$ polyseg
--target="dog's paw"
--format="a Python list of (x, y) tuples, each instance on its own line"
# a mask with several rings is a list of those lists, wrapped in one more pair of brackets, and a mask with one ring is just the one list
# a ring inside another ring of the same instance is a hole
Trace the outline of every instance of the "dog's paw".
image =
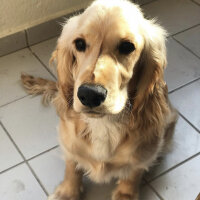
[(47, 200), (60, 200), (58, 199), (59, 197), (55, 194), (53, 194), (49, 196)]
[(79, 200), (80, 198), (79, 199), (80, 195), (80, 191), (81, 193), (80, 189), (76, 188), (77, 187), (72, 187), (69, 182), (64, 182), (58, 186), (53, 194), (49, 196), (47, 200)]
[(79, 197), (73, 196), (62, 196), (58, 194), (55, 193), (55, 194), (50, 195), (47, 200), (79, 200)]
[(117, 190), (113, 192), (112, 196), (112, 200), (138, 200), (138, 194), (126, 193), (121, 192), (120, 190)]

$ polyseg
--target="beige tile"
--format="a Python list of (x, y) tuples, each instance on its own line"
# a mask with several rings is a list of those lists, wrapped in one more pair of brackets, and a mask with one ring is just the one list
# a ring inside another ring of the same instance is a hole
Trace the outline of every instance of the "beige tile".
[(200, 25), (198, 26), (193, 28), (186, 31), (175, 36), (174, 37), (183, 44), (187, 47), (197, 55), (200, 57)]
[(10, 102), (27, 95), (27, 94), (21, 84), (20, 77), (21, 73), (24, 72), (35, 76), (39, 76), (53, 80), (52, 76), (47, 71), (32, 54), (28, 49), (24, 49), (19, 51), (0, 58), (0, 89), (1, 95), (0, 102), (0, 106)]
[(6, 55), (7, 54), (18, 50), (26, 47), (27, 46), (26, 42), (25, 31), (20, 31), (22, 32), (18, 32), (14, 34), (6, 36), (7, 37), (0, 38), (0, 56)]
[(174, 92), (171, 95), (170, 93), (170, 98), (173, 104), (180, 112), (183, 115), (195, 126), (200, 130), (200, 91), (200, 80), (199, 80)]
[(146, 175), (147, 180), (150, 180), (156, 176), (167, 170), (172, 167), (189, 158), (200, 151), (200, 134), (193, 129), (185, 120), (180, 117), (179, 118), (179, 119), (175, 129), (175, 133), (173, 138), (171, 147), (169, 152), (165, 155), (161, 161), (157, 166), (153, 167), (151, 171)]
[(188, 51), (174, 40), (170, 37), (167, 43), (167, 50), (168, 54), (167, 59), (168, 63), (167, 67), (165, 71), (165, 78), (168, 85), (169, 91), (173, 90), (199, 77), (200, 77), (200, 61), (198, 58)]
[(1, 126), (0, 127), (0, 164), (0, 172), (9, 168), (23, 161), (22, 157), (20, 155), (17, 151), (12, 143), (6, 134)]
[(194, 200), (198, 194), (200, 190), (199, 186), (200, 180), (200, 172), (199, 168), (200, 164), (200, 156), (198, 156), (175, 169), (171, 171), (165, 175), (152, 182), (152, 185), (159, 193), (165, 200)]
[(25, 164), (18, 166), (0, 175), (0, 186), (1, 184), (0, 191), (0, 196), (1, 200), (46, 200), (46, 196), (45, 194), (34, 177), (31, 173), (27, 166)]
[(57, 76), (56, 73), (56, 69), (53, 64), (50, 67), (49, 65), (49, 61), (51, 57), (52, 52), (55, 50), (56, 45), (57, 41), (57, 37), (52, 39), (51, 39), (35, 45), (33, 46), (31, 46), (32, 51), (36, 54), (47, 67), (52, 71), (55, 76)]
[(161, 24), (167, 29), (170, 34), (174, 34), (181, 31), (200, 23), (200, 7), (195, 4), (189, 0), (158, 0), (143, 6), (144, 11), (146, 15), (152, 17), (150, 18), (156, 17)]
[(58, 144), (57, 139), (57, 132), (56, 127), (58, 123), (58, 118), (55, 111), (52, 107), (44, 107), (41, 103), (41, 96), (35, 97), (31, 97), (29, 96), (22, 99), (12, 103), (0, 108), (0, 119), (8, 131), (11, 136), (22, 152), (27, 159), (51, 148)]

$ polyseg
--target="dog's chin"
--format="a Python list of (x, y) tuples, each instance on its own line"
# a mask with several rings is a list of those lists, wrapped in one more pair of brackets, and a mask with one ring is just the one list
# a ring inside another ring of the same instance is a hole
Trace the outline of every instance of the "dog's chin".
[(89, 118), (101, 118), (105, 116), (105, 113), (103, 113), (92, 111), (83, 111), (82, 113)]

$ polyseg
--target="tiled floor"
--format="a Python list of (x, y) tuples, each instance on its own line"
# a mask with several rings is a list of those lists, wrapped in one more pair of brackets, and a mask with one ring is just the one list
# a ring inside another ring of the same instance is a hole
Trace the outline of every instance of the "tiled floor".
[[(48, 194), (52, 193), (55, 187), (62, 179), (64, 171), (64, 165), (58, 145), (56, 130), (58, 119), (53, 108), (47, 107), (43, 107), (40, 102), (40, 97), (32, 97), (26, 94), (21, 85), (19, 79), (20, 73), (24, 72), (43, 77), (48, 78), (53, 80), (56, 75), (54, 71), (47, 69), (50, 55), (54, 48), (56, 42), (56, 38), (52, 39), (8, 55), (0, 57), (0, 171), (0, 200), (45, 200)], [(166, 70), (165, 77), (169, 87), (169, 95), (172, 102), (179, 110), (180, 116), (175, 133), (173, 148), (161, 162), (162, 163), (155, 167), (145, 177), (146, 180), (141, 189), (141, 200), (194, 200), (200, 191), (200, 0), (143, 0), (143, 9), (147, 16), (157, 17), (161, 24), (166, 27), (170, 35), (167, 42), (168, 52), (168, 66)], [(109, 200), (111, 191), (114, 186), (114, 183), (106, 185), (97, 185), (84, 178), (86, 193), (84, 200)]]

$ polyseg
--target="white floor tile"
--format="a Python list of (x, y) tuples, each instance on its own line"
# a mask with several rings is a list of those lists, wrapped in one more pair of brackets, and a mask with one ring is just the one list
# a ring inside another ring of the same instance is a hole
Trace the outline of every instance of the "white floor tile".
[(174, 40), (170, 38), (167, 43), (168, 57), (168, 63), (167, 67), (165, 71), (165, 79), (167, 83), (169, 91), (173, 90), (199, 77), (200, 77), (200, 61), (198, 58), (188, 51)]
[(200, 25), (196, 27), (188, 30), (175, 36), (174, 37), (183, 44), (191, 50), (197, 55), (200, 56)]
[(18, 166), (0, 175), (0, 199), (3, 200), (46, 200), (46, 196), (45, 194), (28, 168), (25, 164)]
[(144, 11), (146, 15), (152, 17), (150, 18), (156, 17), (161, 24), (167, 29), (170, 34), (174, 34), (181, 31), (191, 27), (197, 24), (199, 24), (200, 20), (200, 7), (189, 0), (158, 0), (143, 6)]
[(54, 65), (53, 64), (49, 66), (49, 61), (51, 57), (52, 52), (55, 50), (57, 42), (57, 37), (52, 39), (51, 39), (35, 45), (31, 46), (32, 51), (36, 54), (47, 67), (49, 67), (49, 68), (54, 74), (55, 76), (56, 74), (56, 70)]
[(63, 179), (64, 177), (65, 163), (63, 158), (62, 160), (62, 155), (61, 150), (57, 148), (57, 149), (52, 150), (38, 157), (33, 159), (34, 160), (29, 161), (29, 163), (33, 169), (48, 192), (49, 194), (53, 193), (54, 190)]
[(200, 88), (200, 80), (199, 80), (174, 92), (171, 95), (170, 93), (170, 98), (172, 102), (172, 103), (180, 112), (182, 114), (195, 126), (200, 130)]
[(195, 200), (200, 191), (199, 185), (200, 181), (200, 172), (199, 168), (200, 164), (200, 156), (197, 157), (180, 166), (172, 171), (152, 182), (152, 185), (159, 193), (165, 200)]
[(1, 126), (0, 127), (0, 164), (0, 172), (9, 168), (23, 161), (22, 157), (20, 155), (17, 151), (12, 143), (6, 134)]
[[(51, 148), (58, 144), (56, 128), (58, 124), (58, 118), (53, 107), (44, 107), (41, 103), (41, 96), (35, 97), (25, 96), (27, 95), (20, 82), (20, 75), (22, 71), (33, 75), (53, 80), (53, 78), (28, 49), (24, 49), (9, 55), (0, 57), (0, 119), (3, 124), (21, 151), (27, 159)], [(200, 23), (200, 7), (195, 2), (200, 4), (200, 0), (134, 0), (140, 4), (147, 4), (142, 7), (146, 15), (152, 17), (157, 17), (158, 21), (168, 30), (170, 34), (175, 34)], [(194, 200), (200, 191), (199, 185), (200, 181), (200, 155), (199, 155), (150, 183), (164, 200)], [(150, 171), (145, 178), (149, 181), (174, 166), (200, 152), (200, 134), (187, 123), (184, 119), (180, 117), (176, 128), (171, 151), (165, 155), (161, 162)], [(25, 163), (4, 172), (0, 174), (0, 200), (47, 200), (46, 195)], [(167, 44), (168, 52), (168, 65), (164, 75), (170, 91), (200, 77), (200, 60), (172, 38), (170, 38)], [(63, 179), (64, 175), (65, 165), (60, 148), (56, 148), (29, 161), (29, 163), (45, 188), (50, 195), (55, 188)], [(200, 130), (200, 91), (200, 80), (199, 80), (170, 94), (170, 98), (174, 106), (195, 126)], [(0, 127), (0, 172), (5, 170), (23, 161), (20, 155), (1, 126)], [(112, 191), (115, 187), (114, 181), (109, 184), (96, 184), (84, 177), (84, 197), (80, 200), (110, 200)], [(200, 57), (200, 25), (198, 26), (173, 36), (173, 37)], [(49, 60), (56, 45), (57, 38), (54, 38), (32, 46), (31, 49), (48, 68)], [(140, 200), (161, 200), (150, 187), (145, 184), (141, 186)], [(49, 69), (56, 75), (56, 69), (50, 67)], [(4, 105), (20, 98), (21, 99), (5, 106)]]
[(55, 111), (52, 107), (44, 107), (41, 103), (41, 96), (35, 97), (31, 97), (29, 96), (6, 106), (0, 108), (0, 118), (6, 128), (26, 158), (29, 158), (33, 156), (51, 148), (57, 144), (57, 132), (56, 127), (58, 123), (58, 119), (57, 115)]
[[(64, 177), (65, 161), (61, 158), (62, 154), (59, 149), (54, 149), (30, 161), (29, 162), (31, 166), (39, 178), (41, 182), (47, 190), (49, 194), (53, 193), (54, 190), (63, 179)], [(115, 185), (114, 181), (109, 184), (96, 184), (92, 182), (85, 177), (83, 178), (84, 194), (84, 200), (110, 200), (112, 191), (115, 187)], [(158, 199), (153, 197), (155, 197), (155, 195), (150, 189), (146, 187), (142, 187), (141, 192), (141, 198), (142, 200), (146, 200), (147, 195), (150, 198), (147, 200), (157, 200)]]
[[(49, 194), (53, 193), (54, 190), (63, 179), (64, 177), (65, 162), (64, 161), (61, 157), (62, 157), (62, 154), (59, 149), (55, 149), (36, 158), (30, 161), (29, 162), (31, 166), (41, 181), (42, 183), (49, 193)], [(106, 200), (110, 200), (110, 196), (113, 188), (114, 188), (114, 184), (98, 184), (100, 185), (95, 184), (88, 180), (88, 179), (84, 178), (84, 190), (85, 192), (84, 196), (85, 196), (84, 200), (94, 200), (94, 196), (96, 200), (102, 200), (102, 199)]]
[(7, 103), (19, 98), (27, 95), (27, 94), (21, 84), (20, 80), (20, 76), (22, 72), (28, 73), (35, 76), (40, 76), (45, 78), (52, 79), (52, 78), (48, 72), (30, 52), (27, 48), (22, 50), (18, 51), (17, 52), (0, 58), (0, 89), (2, 96), (1, 94), (0, 102), (0, 106)]
[(174, 136), (172, 142), (171, 148), (169, 152), (165, 155), (161, 161), (157, 166), (153, 167), (151, 171), (146, 176), (147, 180), (151, 180), (154, 177), (158, 175), (172, 167), (189, 158), (200, 151), (200, 134), (193, 129), (187, 122), (180, 117), (179, 118), (179, 119), (176, 127)]

